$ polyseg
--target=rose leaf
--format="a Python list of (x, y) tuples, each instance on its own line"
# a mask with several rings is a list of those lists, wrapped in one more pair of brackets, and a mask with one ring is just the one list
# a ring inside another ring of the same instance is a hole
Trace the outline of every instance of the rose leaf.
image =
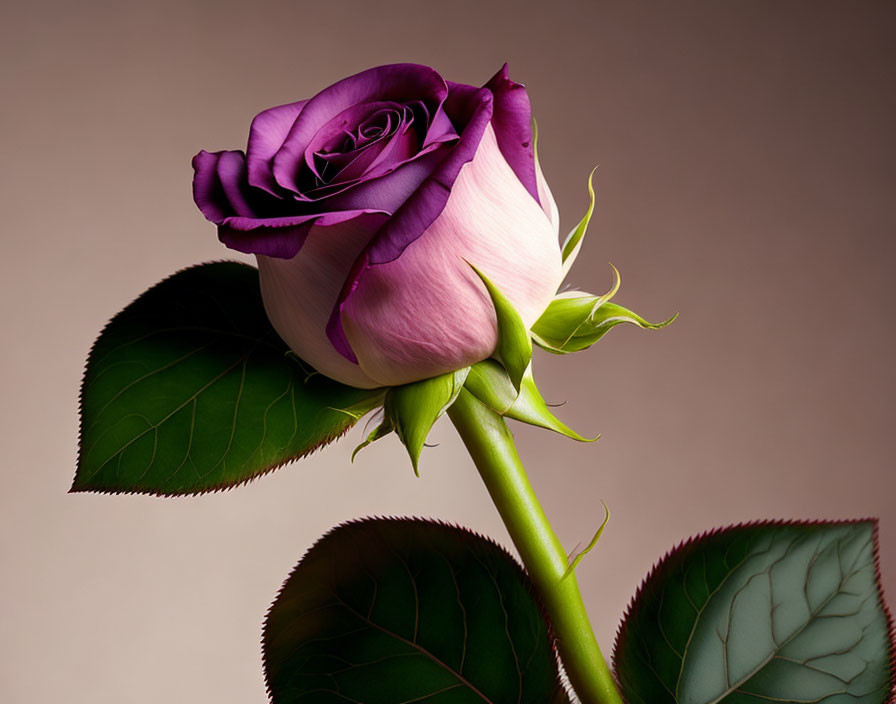
[(881, 704), (888, 700), (894, 687), (892, 625), (882, 599), (877, 562), (877, 527), (874, 521), (807, 523), (767, 522), (735, 526), (692, 539), (667, 555), (647, 578), (634, 599), (617, 637), (614, 660), (624, 697), (629, 704), (761, 704), (765, 702), (823, 702), (827, 704)]
[(355, 390), (312, 371), (292, 354), (268, 322), (260, 296), (257, 269), (236, 262), (218, 262), (196, 266), (180, 272), (152, 287), (112, 319), (102, 332), (89, 355), (81, 391), (81, 443), (73, 491), (130, 492), (164, 495), (189, 494), (233, 487), (307, 454), (341, 435), (365, 413), (382, 401), (382, 390)]
[(286, 582), (267, 615), (263, 639), (266, 683), (273, 704), (313, 704), (436, 702), (440, 704), (570, 704), (560, 681), (553, 641), (524, 571), (502, 548), (470, 531), (420, 519), (367, 519), (340, 526), (322, 538), (303, 558)]

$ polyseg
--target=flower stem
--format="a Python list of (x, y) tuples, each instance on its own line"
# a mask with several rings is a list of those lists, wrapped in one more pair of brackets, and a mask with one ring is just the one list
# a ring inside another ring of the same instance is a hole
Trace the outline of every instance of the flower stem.
[(512, 436), (502, 417), (480, 402), (464, 389), (447, 412), (467, 448), (541, 597), (554, 630), (561, 659), (569, 679), (582, 704), (623, 704), (612, 674), (602, 655), (590, 624), (574, 573), (567, 573), (568, 557), (551, 527), (528, 479), (514, 444)]

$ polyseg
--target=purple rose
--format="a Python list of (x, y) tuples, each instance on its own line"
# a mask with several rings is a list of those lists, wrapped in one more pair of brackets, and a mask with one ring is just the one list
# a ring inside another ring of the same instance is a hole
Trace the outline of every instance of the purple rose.
[(296, 353), (323, 374), (359, 388), (403, 384), (462, 368), (492, 355), (497, 342), (496, 318), (490, 297), (470, 263), (484, 273), (516, 307), (530, 327), (554, 296), (562, 278), (556, 206), (533, 155), (530, 102), (523, 86), (509, 80), (506, 65), (483, 88), (448, 82), (432, 69), (411, 63), (376, 67), (337, 82), (310, 99), (265, 110), (252, 121), (246, 151), (200, 152), (194, 159), (193, 197), (206, 218), (217, 224), (219, 239), (230, 248), (257, 255), (264, 306), (276, 330)]

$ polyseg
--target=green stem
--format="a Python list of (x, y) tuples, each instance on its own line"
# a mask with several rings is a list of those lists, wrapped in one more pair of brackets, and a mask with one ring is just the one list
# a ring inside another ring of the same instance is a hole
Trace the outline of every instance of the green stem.
[(480, 402), (464, 389), (448, 411), (479, 472), (540, 595), (554, 630), (561, 659), (569, 679), (582, 704), (622, 704), (613, 676), (601, 652), (590, 624), (574, 573), (567, 573), (568, 558), (546, 517), (529, 482), (510, 433), (502, 417)]

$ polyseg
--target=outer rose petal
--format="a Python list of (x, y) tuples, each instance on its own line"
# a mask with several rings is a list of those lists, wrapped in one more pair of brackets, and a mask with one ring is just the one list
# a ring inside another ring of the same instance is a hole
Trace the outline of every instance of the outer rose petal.
[(267, 315), (277, 332), (295, 353), (322, 374), (356, 387), (371, 388), (381, 385), (364, 373), (359, 366), (347, 360), (331, 344), (326, 334), (325, 327), (344, 280), (355, 259), (384, 220), (386, 216), (369, 214), (330, 227), (312, 227), (301, 252), (290, 260), (257, 255), (261, 289)]
[(364, 373), (382, 386), (408, 383), (466, 366), (492, 355), (498, 339), (493, 305), (483, 285), (467, 262), (480, 268), (516, 306), (527, 326), (531, 326), (550, 301), (562, 278), (561, 258), (554, 227), (502, 156), (493, 128), (487, 126), (474, 159), (462, 168), (446, 205), (439, 217), (395, 261), (371, 265), (362, 273), (353, 292), (344, 301), (341, 313), (342, 327)]
[(308, 100), (297, 101), (265, 110), (258, 114), (251, 123), (247, 146), (248, 180), (251, 185), (265, 190), (273, 195), (278, 195), (279, 190), (272, 173), (272, 161), (275, 154), (281, 147), (293, 124)]
[(541, 202), (537, 186), (530, 100), (524, 86), (509, 79), (508, 68), (506, 62), (501, 69), (484, 87), (492, 91), (494, 98), (494, 112), (492, 123), (496, 133), (498, 144), (505, 159), (532, 196)]
[(312, 226), (327, 227), (340, 224), (365, 215), (380, 212), (375, 210), (352, 210), (317, 214), (271, 218), (228, 217), (218, 227), (219, 240), (231, 249), (251, 254), (257, 254), (284, 259), (290, 259), (296, 256), (303, 245)]
[[(242, 152), (232, 151), (207, 152), (203, 149), (193, 159), (192, 164), (194, 169), (193, 188), (194, 200), (205, 217), (218, 225), (228, 217), (238, 214), (247, 215), (245, 187), (240, 181), (245, 172), (245, 158)], [(238, 213), (238, 208), (245, 211)]]
[(559, 212), (554, 198), (540, 167), (540, 163), (536, 159), (536, 175), (539, 200), (545, 212), (554, 228), (555, 237), (559, 237)]

